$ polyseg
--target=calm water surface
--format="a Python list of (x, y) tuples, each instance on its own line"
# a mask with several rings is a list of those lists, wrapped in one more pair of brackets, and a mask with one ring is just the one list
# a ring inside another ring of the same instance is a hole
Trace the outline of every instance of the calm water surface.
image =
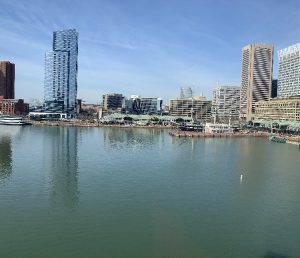
[[(167, 130), (151, 129), (77, 128), (42, 127), (14, 127), (0, 126), (0, 257), (269, 257), (273, 255), (289, 257), (300, 257), (300, 152), (297, 146), (270, 142), (266, 139), (245, 138), (237, 139), (187, 139), (170, 137)], [(244, 177), (241, 183), (240, 174)]]

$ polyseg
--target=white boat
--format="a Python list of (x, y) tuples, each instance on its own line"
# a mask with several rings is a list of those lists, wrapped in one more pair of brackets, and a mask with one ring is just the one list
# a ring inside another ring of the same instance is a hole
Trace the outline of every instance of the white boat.
[(0, 125), (26, 125), (31, 124), (27, 122), (23, 119), (25, 118), (19, 117), (2, 116), (0, 116)]

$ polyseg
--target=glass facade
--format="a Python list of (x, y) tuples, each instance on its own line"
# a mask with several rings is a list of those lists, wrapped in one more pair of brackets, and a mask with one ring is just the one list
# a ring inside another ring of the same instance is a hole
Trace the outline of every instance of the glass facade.
[(45, 110), (49, 112), (63, 112), (71, 115), (76, 113), (77, 84), (78, 62), (78, 34), (75, 29), (68, 29), (70, 30), (57, 31), (53, 33), (53, 50), (45, 53), (45, 75), (44, 90)]
[(278, 97), (300, 96), (300, 42), (287, 48), (283, 49), (278, 52), (279, 63), (278, 82), (277, 93)]

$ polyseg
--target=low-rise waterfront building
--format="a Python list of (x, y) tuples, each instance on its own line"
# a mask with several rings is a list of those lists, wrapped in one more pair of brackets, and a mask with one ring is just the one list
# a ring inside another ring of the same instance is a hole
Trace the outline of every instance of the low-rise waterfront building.
[(117, 112), (115, 111), (121, 112), (121, 110), (124, 106), (124, 97), (122, 94), (114, 93), (110, 93), (112, 94), (107, 94), (103, 95), (103, 101), (102, 103), (103, 109), (110, 113)]
[(198, 120), (208, 121), (211, 120), (211, 113), (212, 101), (208, 100), (204, 97), (200, 96), (202, 97), (197, 97), (186, 99), (171, 99), (170, 102), (169, 109), (169, 114), (172, 116), (188, 116)]
[(193, 122), (191, 117), (183, 116), (171, 116), (151, 115), (147, 115), (125, 114), (115, 113), (103, 117), (100, 121), (101, 123), (114, 124), (135, 124), (139, 125), (158, 124), (164, 125), (171, 124), (178, 124), (178, 120), (179, 121), (183, 123), (189, 123)]
[(140, 97), (136, 95), (132, 95), (130, 99), (126, 99), (125, 102), (125, 113), (134, 114), (146, 114), (150, 115), (153, 114), (160, 114), (162, 110), (162, 99), (157, 97)]
[(233, 128), (228, 124), (220, 124), (210, 123), (206, 123), (205, 126), (205, 132), (208, 133), (233, 133)]
[(36, 111), (32, 111), (31, 113), (30, 111), (28, 115), (30, 119), (39, 121), (42, 120), (55, 120), (66, 119), (68, 118), (68, 114), (67, 113), (55, 112), (47, 112), (41, 111), (43, 112)]
[(82, 103), (81, 106), (81, 111), (78, 116), (78, 118), (85, 119), (97, 119), (102, 116), (102, 114), (103, 108), (99, 106), (101, 105), (95, 104)]
[(25, 104), (23, 99), (4, 99), (3, 96), (0, 96), (0, 114), (7, 115), (27, 115), (29, 111), (29, 104), (26, 103)]
[(141, 99), (140, 106), (141, 110), (141, 114), (159, 114), (162, 109), (162, 100), (161, 98), (153, 97), (142, 97)]
[(299, 97), (295, 97), (281, 98), (271, 99), (268, 101), (260, 101), (256, 103), (255, 116), (255, 120), (262, 120), (260, 119), (268, 120), (291, 121), (300, 121), (300, 95)]

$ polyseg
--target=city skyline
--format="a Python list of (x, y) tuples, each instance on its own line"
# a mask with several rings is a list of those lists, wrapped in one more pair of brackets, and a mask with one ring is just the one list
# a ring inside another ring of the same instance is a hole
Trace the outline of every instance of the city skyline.
[[(298, 1), (288, 1), (284, 3), (273, 3), (273, 1), (258, 1), (243, 3), (236, 1), (216, 1), (212, 3), (201, 4), (196, 1), (189, 1), (185, 4), (167, 1), (163, 3), (156, 1), (89, 1), (89, 5), (76, 1), (53, 1), (49, 3), (42, 1), (37, 2), (32, 0), (25, 3), (19, 0), (7, 1), (0, 0), (0, 23), (7, 25), (0, 29), (0, 60), (8, 60), (16, 64), (16, 98), (36, 98), (43, 99), (44, 63), (44, 54), (49, 48), (53, 31), (74, 28), (80, 33), (79, 53), (78, 97), (88, 102), (99, 103), (103, 94), (114, 92), (129, 95), (136, 94), (146, 97), (159, 95), (167, 100), (177, 97), (180, 87), (191, 85), (196, 95), (202, 94), (211, 98), (213, 88), (219, 85), (240, 85), (242, 47), (254, 43), (265, 43), (274, 45), (274, 57), (273, 78), (277, 78), (278, 70), (278, 57), (277, 51), (300, 41), (300, 22), (298, 18), (300, 13), (300, 5)], [(290, 15), (279, 15), (287, 12)]]

